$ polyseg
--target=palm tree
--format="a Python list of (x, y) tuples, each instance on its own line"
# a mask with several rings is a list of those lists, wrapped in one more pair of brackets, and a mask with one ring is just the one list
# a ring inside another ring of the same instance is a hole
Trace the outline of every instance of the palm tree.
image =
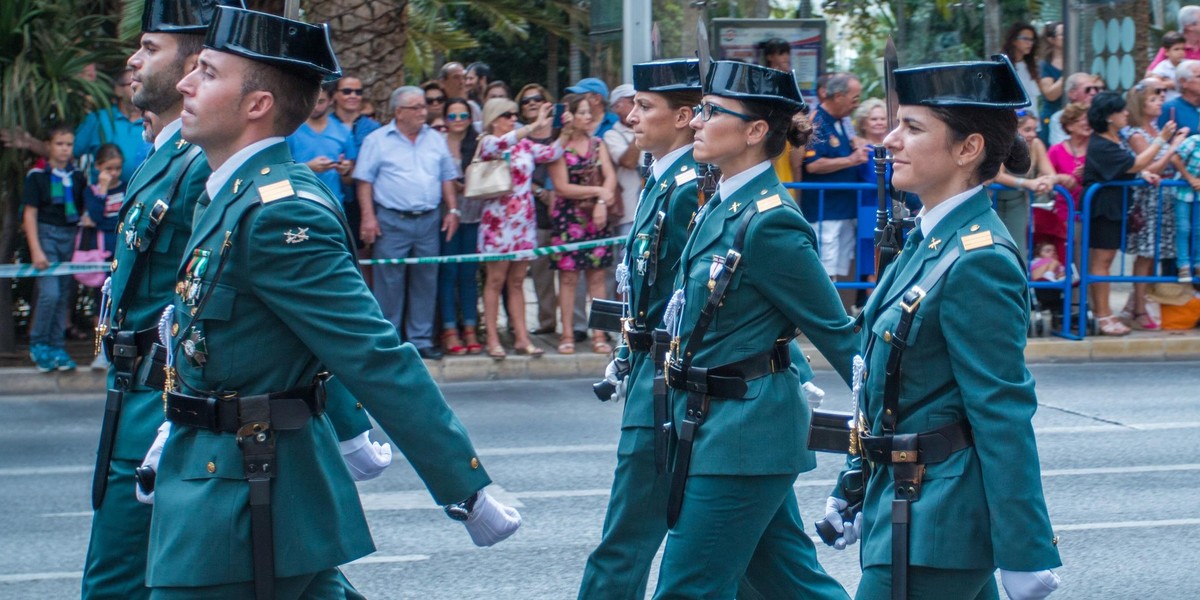
[[(77, 125), (89, 110), (107, 105), (112, 86), (105, 76), (91, 76), (90, 65), (116, 64), (124, 52), (116, 41), (103, 35), (110, 18), (102, 15), (88, 14), (95, 4), (84, 0), (3, 0), (0, 4), (0, 131), (25, 130), (40, 140), (51, 126), (58, 124)], [(18, 212), (24, 176), (31, 157), (24, 151), (0, 146), (0, 209), (4, 213), (0, 228), (0, 264), (11, 262), (17, 244)], [(11, 280), (0, 278), (0, 353), (15, 353), (16, 344), (12, 312)]]

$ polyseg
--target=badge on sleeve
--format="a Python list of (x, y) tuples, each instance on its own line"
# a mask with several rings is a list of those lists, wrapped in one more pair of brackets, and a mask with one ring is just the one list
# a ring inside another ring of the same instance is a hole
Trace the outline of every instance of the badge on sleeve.
[(294, 230), (289, 230), (285, 232), (285, 244), (296, 244), (309, 240), (308, 232), (310, 228), (305, 227)]

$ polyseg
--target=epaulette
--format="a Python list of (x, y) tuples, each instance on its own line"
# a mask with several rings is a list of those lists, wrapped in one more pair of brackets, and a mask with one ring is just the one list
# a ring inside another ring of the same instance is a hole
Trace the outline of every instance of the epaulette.
[(278, 200), (295, 196), (296, 194), (286, 170), (281, 168), (274, 171), (269, 167), (262, 167), (259, 177), (255, 178), (254, 183), (259, 200), (264, 205)]
[(979, 249), (992, 247), (995, 243), (991, 229), (981, 229), (980, 224), (974, 224), (959, 230), (958, 237), (963, 251), (967, 252)]
[(675, 182), (677, 186), (682, 186), (698, 179), (698, 174), (694, 166), (685, 164), (681, 168), (679, 173), (675, 177)]

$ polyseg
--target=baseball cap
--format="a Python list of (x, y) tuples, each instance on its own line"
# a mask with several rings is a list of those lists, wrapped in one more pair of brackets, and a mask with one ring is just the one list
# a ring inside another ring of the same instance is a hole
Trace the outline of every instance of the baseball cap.
[(571, 94), (594, 93), (599, 94), (606, 103), (609, 97), (609, 90), (606, 84), (602, 80), (593, 77), (589, 77), (580, 80), (573, 86), (566, 88), (566, 92)]
[(632, 84), (621, 84), (613, 89), (609, 97), (609, 103), (612, 104), (623, 98), (632, 98), (637, 94)]

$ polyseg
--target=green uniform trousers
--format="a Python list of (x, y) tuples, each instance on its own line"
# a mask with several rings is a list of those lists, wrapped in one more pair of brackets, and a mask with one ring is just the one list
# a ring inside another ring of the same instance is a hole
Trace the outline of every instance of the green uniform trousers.
[(654, 429), (643, 427), (622, 428), (618, 449), (618, 460), (600, 544), (588, 558), (578, 598), (615, 599), (644, 599), (651, 563), (667, 532), (666, 510), (671, 474), (658, 475), (654, 460)]
[[(275, 600), (366, 600), (363, 596), (356, 591), (338, 568), (324, 570), (319, 572), (284, 578), (275, 578)], [(253, 581), (240, 583), (198, 587), (156, 587), (152, 589), (151, 600), (255, 600)]]
[(136, 500), (134, 471), (140, 465), (140, 461), (114, 459), (110, 463), (106, 495), (99, 509), (94, 512), (82, 583), (81, 598), (86, 600), (99, 599), (134, 600), (148, 598), (151, 592), (145, 585), (145, 577), (152, 506), (140, 503)]
[[(908, 599), (913, 600), (998, 600), (999, 596), (993, 569), (944, 569), (914, 566), (909, 568), (908, 577)], [(856, 596), (856, 600), (885, 600), (891, 597), (891, 565), (870, 566), (864, 570)]]
[(849, 599), (841, 585), (824, 571), (817, 559), (815, 546), (804, 530), (792, 486), (798, 474), (745, 476), (692, 475), (688, 478), (681, 512), (675, 527), (668, 533), (655, 600), (707, 598), (725, 600), (736, 597), (742, 574), (766, 599)]

